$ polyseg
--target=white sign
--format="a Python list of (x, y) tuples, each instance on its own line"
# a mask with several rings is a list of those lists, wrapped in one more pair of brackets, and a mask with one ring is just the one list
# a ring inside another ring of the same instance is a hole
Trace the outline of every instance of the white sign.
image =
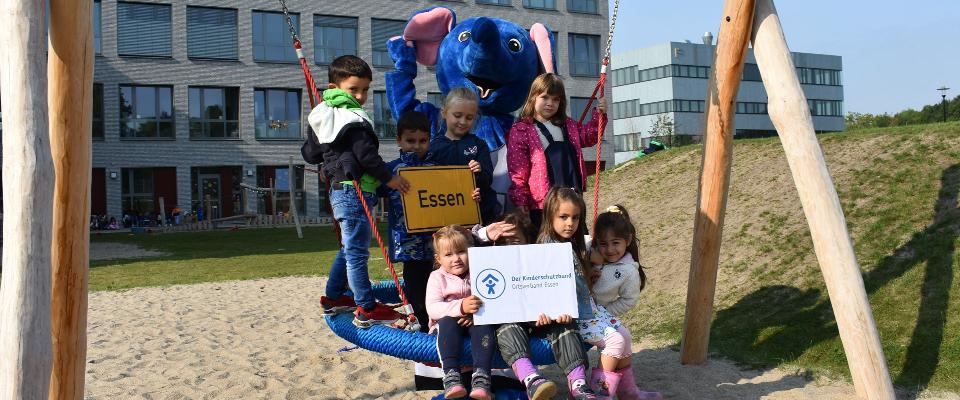
[(484, 304), (474, 316), (474, 323), (478, 325), (535, 321), (541, 313), (554, 319), (563, 314), (578, 316), (572, 246), (568, 243), (547, 244), (482, 247), (473, 247), (468, 250), (473, 294), (480, 298)]

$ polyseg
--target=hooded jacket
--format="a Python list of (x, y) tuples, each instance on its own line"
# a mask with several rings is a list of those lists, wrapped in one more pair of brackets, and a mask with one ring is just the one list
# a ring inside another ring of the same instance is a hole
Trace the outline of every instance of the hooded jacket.
[(361, 180), (361, 188), (367, 192), (375, 192), (379, 182), (388, 182), (392, 175), (378, 152), (379, 143), (369, 116), (363, 111), (356, 99), (340, 89), (328, 89), (323, 92), (323, 101), (310, 112), (308, 120), (317, 143), (307, 142), (302, 149), (304, 159), (309, 162), (322, 161), (322, 171), (330, 182), (350, 182), (354, 180)]

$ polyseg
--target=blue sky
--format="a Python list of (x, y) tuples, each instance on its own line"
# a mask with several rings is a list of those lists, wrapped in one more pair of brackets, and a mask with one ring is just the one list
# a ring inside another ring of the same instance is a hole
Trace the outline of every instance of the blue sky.
[[(894, 113), (907, 108), (917, 109), (940, 100), (940, 93), (936, 89), (943, 85), (949, 86), (948, 99), (960, 95), (960, 0), (899, 1), (889, 0), (781, 0), (776, 4), (790, 50), (843, 56), (845, 111), (880, 113)], [(622, 0), (613, 47), (615, 53), (669, 41), (683, 41), (687, 39), (699, 43), (704, 32), (711, 31), (716, 37), (724, 1), (686, 0), (656, 1)]]

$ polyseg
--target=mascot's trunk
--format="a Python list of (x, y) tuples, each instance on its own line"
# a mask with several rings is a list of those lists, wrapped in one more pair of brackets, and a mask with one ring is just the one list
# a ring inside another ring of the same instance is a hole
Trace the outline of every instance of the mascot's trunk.
[[(460, 62), (464, 64), (460, 66), (462, 71), (497, 71), (501, 61), (499, 56), (502, 51), (500, 40), (501, 40), (499, 31), (495, 23), (489, 19), (481, 17), (477, 19), (471, 33), (471, 43), (465, 50)], [(490, 79), (494, 79), (494, 76), (481, 76), (478, 78)]]

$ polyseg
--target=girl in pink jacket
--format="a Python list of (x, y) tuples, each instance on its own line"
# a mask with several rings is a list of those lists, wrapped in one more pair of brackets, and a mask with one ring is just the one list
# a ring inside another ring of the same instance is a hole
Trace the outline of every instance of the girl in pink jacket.
[(514, 205), (528, 213), (535, 227), (540, 228), (544, 198), (551, 187), (558, 186), (573, 188), (582, 194), (586, 175), (582, 149), (594, 146), (598, 140), (598, 119), (600, 113), (605, 113), (605, 105), (602, 101), (593, 112), (590, 121), (582, 126), (566, 115), (567, 102), (564, 85), (560, 77), (552, 73), (545, 73), (534, 80), (517, 122), (512, 127), (507, 138), (507, 160), (508, 172), (512, 181), (508, 194)]
[(426, 306), (430, 321), (431, 331), (437, 331), (437, 347), (444, 375), (443, 381), (445, 398), (456, 398), (465, 396), (467, 392), (461, 381), (460, 372), (461, 363), (459, 358), (462, 347), (462, 341), (466, 338), (470, 338), (474, 370), (471, 380), (470, 398), (487, 400), (491, 398), (491, 387), (490, 369), (494, 353), (498, 348), (496, 343), (495, 326), (489, 325), (478, 326), (473, 324), (472, 315), (478, 311), (482, 303), (478, 297), (471, 294), (468, 254), (467, 250), (472, 244), (472, 234), (460, 226), (452, 225), (443, 228), (436, 232), (433, 237), (434, 255), (438, 268), (430, 274), (427, 285)]

